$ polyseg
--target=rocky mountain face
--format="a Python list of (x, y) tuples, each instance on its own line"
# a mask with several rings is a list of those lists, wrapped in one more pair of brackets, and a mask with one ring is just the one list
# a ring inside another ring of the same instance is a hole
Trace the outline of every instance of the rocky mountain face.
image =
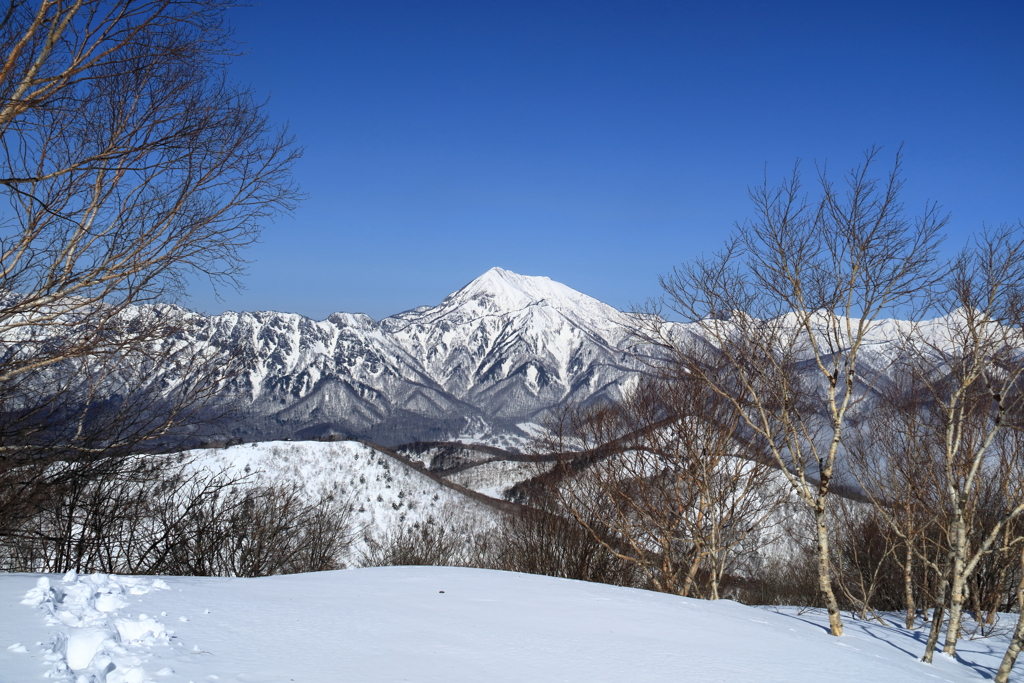
[(253, 367), (228, 388), (241, 405), (241, 419), (228, 430), (244, 439), (314, 438), (332, 435), (368, 438), (386, 445), (463, 438), (514, 449), (549, 409), (565, 402), (617, 397), (639, 367), (626, 351), (628, 337), (622, 312), (545, 277), (527, 277), (494, 267), (434, 307), (424, 306), (378, 321), (364, 315), (337, 313), (319, 322), (294, 314), (269, 312), (229, 313), (203, 319), (202, 337), (221, 347), (247, 346), (257, 359)]

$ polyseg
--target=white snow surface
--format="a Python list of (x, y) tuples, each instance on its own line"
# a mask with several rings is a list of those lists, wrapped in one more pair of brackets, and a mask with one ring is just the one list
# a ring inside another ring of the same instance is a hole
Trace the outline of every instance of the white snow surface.
[[(938, 654), (930, 666), (919, 661), (925, 633), (868, 621), (846, 620), (846, 636), (830, 637), (824, 614), (743, 606), (729, 601), (709, 602), (632, 589), (537, 576), (466, 568), (390, 567), (247, 579), (168, 577), (161, 579), (108, 576), (67, 577), (14, 574), (0, 576), (0, 683), (42, 680), (119, 683), (123, 681), (211, 682), (215, 681), (278, 682), (530, 682), (713, 681), (717, 682), (826, 681), (830, 683), (980, 681), (992, 676), (1007, 642), (1003, 636), (961, 642), (959, 662)], [(119, 631), (120, 624), (145, 623), (133, 631)], [(100, 609), (103, 596), (115, 596)], [(1010, 680), (1024, 681), (1019, 671)]]

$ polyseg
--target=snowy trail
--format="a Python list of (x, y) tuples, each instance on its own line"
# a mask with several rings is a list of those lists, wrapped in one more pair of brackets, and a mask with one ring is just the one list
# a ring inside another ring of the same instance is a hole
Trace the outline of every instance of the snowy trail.
[[(0, 575), (0, 680), (4, 683), (39, 680), (49, 670), (57, 680), (116, 683), (138, 681), (211, 683), (219, 681), (335, 683), (340, 682), (575, 682), (786, 681), (956, 683), (989, 679), (1006, 645), (1003, 637), (963, 642), (961, 662), (938, 656), (933, 666), (918, 662), (924, 634), (870, 622), (847, 621), (847, 635), (840, 639), (827, 635), (827, 619), (822, 615), (748, 607), (727, 601), (708, 602), (604, 585), (503, 572), (457, 568), (391, 567), (252, 579), (85, 577), (41, 577), (37, 575)], [(1011, 680), (1023, 682), (1020, 671)]]

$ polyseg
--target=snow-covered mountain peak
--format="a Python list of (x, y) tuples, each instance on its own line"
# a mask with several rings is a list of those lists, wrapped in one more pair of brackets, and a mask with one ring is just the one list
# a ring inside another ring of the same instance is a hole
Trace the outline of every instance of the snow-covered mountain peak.
[(582, 317), (608, 318), (617, 316), (618, 311), (600, 301), (544, 276), (526, 276), (495, 266), (445, 299), (438, 308), (444, 310), (459, 308), (475, 309), (478, 314), (510, 313), (532, 306), (546, 306)]
[(486, 294), (516, 298), (526, 297), (531, 300), (536, 301), (572, 294), (580, 294), (570, 288), (543, 276), (527, 276), (497, 267), (493, 267), (467, 285), (459, 292), (467, 295)]
[(494, 267), (448, 297), (444, 303), (451, 304), (462, 304), (472, 301), (476, 301), (504, 311), (513, 311), (538, 302), (558, 298), (568, 293), (576, 293), (569, 288), (546, 277), (525, 276), (496, 267)]

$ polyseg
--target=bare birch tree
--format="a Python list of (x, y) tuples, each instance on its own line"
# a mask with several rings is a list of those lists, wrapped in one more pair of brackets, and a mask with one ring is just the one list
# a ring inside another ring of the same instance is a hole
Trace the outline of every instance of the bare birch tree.
[(1016, 595), (1018, 614), (1018, 619), (1007, 649), (998, 668), (994, 681), (998, 683), (1008, 683), (1010, 674), (1018, 656), (1024, 644), (1024, 544), (1020, 549), (1020, 558), (1021, 578), (1016, 589)]
[[(898, 310), (906, 314), (936, 276), (935, 253), (946, 219), (933, 204), (926, 206), (921, 217), (909, 218), (901, 202), (900, 155), (885, 178), (871, 177), (878, 150), (867, 151), (864, 162), (846, 175), (845, 189), (839, 189), (822, 169), (818, 176), (818, 196), (813, 200), (804, 196), (798, 169), (777, 188), (766, 185), (750, 191), (757, 217), (738, 226), (722, 251), (678, 267), (661, 281), (665, 293), (660, 303), (635, 316), (640, 338), (663, 349), (667, 362), (686, 369), (735, 406), (745, 425), (759, 437), (786, 476), (795, 494), (814, 513), (820, 590), (828, 610), (831, 634), (841, 636), (843, 629), (829, 564), (828, 498), (851, 413), (882, 369), (864, 361), (864, 347), (882, 317)], [(670, 314), (690, 324), (684, 326), (665, 320)]]
[[(956, 653), (968, 581), (984, 557), (1007, 541), (1014, 544), (1022, 539), (1003, 539), (1007, 524), (1024, 513), (1024, 457), (1019, 442), (1024, 396), (1020, 384), (1024, 370), (1024, 315), (1024, 226), (1008, 226), (984, 234), (956, 261), (946, 281), (945, 317), (915, 327), (907, 347), (912, 351), (911, 362), (925, 387), (932, 412), (931, 426), (938, 442), (942, 503), (949, 512), (950, 583), (949, 620), (942, 652), (953, 657)], [(972, 521), (986, 506), (997, 508), (982, 538), (971, 539)]]

